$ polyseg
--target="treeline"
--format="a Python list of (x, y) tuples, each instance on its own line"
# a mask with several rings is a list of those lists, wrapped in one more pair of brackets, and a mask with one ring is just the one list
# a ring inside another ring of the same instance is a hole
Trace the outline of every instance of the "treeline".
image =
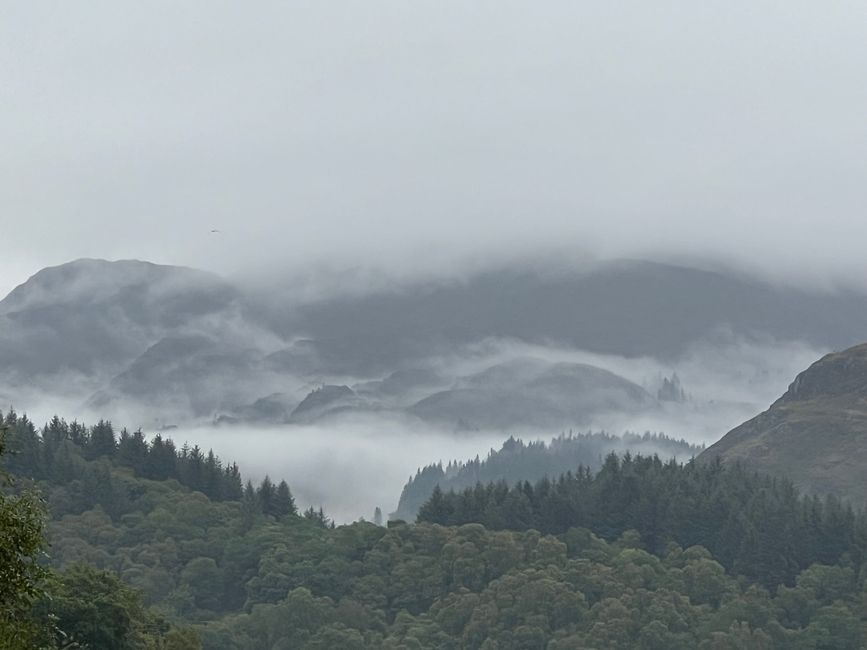
[[(144, 605), (139, 593), (125, 585), (114, 575), (80, 564), (72, 565), (57, 573), (46, 566), (45, 505), (38, 492), (16, 486), (14, 478), (0, 466), (0, 647), (4, 650), (89, 648), (93, 650), (105, 649), (202, 650), (200, 641), (195, 631), (173, 625), (151, 608)], [(0, 428), (0, 461), (6, 461), (7, 426)]]
[[(804, 528), (791, 528), (800, 510), (782, 509), (773, 504), (789, 491), (784, 483), (767, 480), (737, 468), (610, 457), (597, 474), (583, 470), (548, 483), (548, 495), (574, 480), (595, 487), (586, 510), (557, 510), (546, 494), (545, 482), (522, 482), (518, 488), (494, 484), (506, 497), (531, 504), (522, 511), (534, 520), (514, 521), (521, 530), (495, 530), (476, 524), (392, 523), (386, 529), (364, 521), (334, 528), (320, 512), (307, 517), (274, 513), (279, 485), (261, 492), (248, 484), (240, 500), (216, 500), (180, 484), (179, 480), (153, 480), (103, 456), (79, 459), (86, 467), (106, 467), (115, 489), (126, 496), (118, 516), (111, 516), (99, 503), (83, 512), (65, 513), (61, 507), (71, 487), (50, 477), (35, 482), (51, 508), (49, 561), (57, 570), (60, 583), (48, 590), (58, 623), (92, 648), (191, 650), (863, 650), (867, 620), (867, 563), (859, 552), (863, 548), (860, 517), (834, 502), (792, 501), (808, 513), (816, 505), (814, 557), (797, 557), (807, 565), (786, 584), (768, 588), (691, 539), (717, 543), (723, 523), (734, 520), (740, 503), (745, 521), (761, 525), (760, 511), (771, 519), (751, 539), (756, 549), (773, 559), (761, 537), (773, 534), (783, 544), (809, 532)], [(0, 575), (13, 545), (0, 544)], [(0, 536), (5, 541), (9, 519), (0, 516)], [(730, 534), (735, 549), (742, 549), (737, 528)], [(440, 507), (460, 496), (440, 493)], [(10, 584), (0, 579), (0, 602)], [(539, 531), (551, 522), (555, 535)]]
[(835, 564), (843, 559), (857, 567), (867, 556), (867, 516), (833, 497), (801, 496), (789, 481), (758, 475), (738, 465), (724, 466), (719, 463), (662, 461), (658, 458), (610, 454), (597, 473), (584, 467), (553, 480), (526, 481), (510, 486), (504, 482), (480, 484), (459, 492), (445, 492), (437, 487), (418, 515), (419, 520), (446, 525), (479, 523), (490, 529), (534, 530), (559, 535), (574, 527), (586, 527), (606, 540), (615, 540), (631, 529), (640, 535), (643, 548), (657, 555), (664, 554), (669, 543), (707, 548), (730, 573), (745, 576), (769, 588), (792, 584), (799, 573), (815, 563)]
[(157, 480), (173, 479), (194, 490), (201, 491), (213, 500), (239, 500), (243, 494), (240, 472), (236, 464), (223, 466), (221, 460), (211, 451), (204, 453), (198, 446), (190, 447), (186, 444), (178, 450), (172, 440), (156, 435), (148, 442), (140, 429), (131, 433), (125, 428), (116, 433), (111, 422), (102, 420), (90, 427), (76, 421), (68, 422), (56, 415), (39, 430), (25, 414), (20, 416), (12, 409), (4, 416), (0, 411), (0, 419), (9, 430), (10, 449), (12, 456), (8, 462), (9, 469), (19, 475), (39, 480), (47, 478), (65, 480), (76, 474), (76, 457), (85, 460), (108, 459), (133, 470), (137, 476)]
[[(39, 430), (26, 415), (19, 415), (12, 408), (4, 415), (0, 410), (0, 425), (6, 429), (10, 454), (4, 460), (5, 468), (20, 477), (66, 486), (66, 495), (56, 497), (53, 509), (56, 514), (77, 513), (98, 505), (113, 517), (125, 512), (129, 496), (116, 486), (110, 468), (114, 465), (131, 469), (135, 476), (158, 481), (172, 479), (193, 490), (201, 492), (214, 501), (243, 501), (246, 510), (277, 516), (296, 516), (298, 511), (289, 487), (285, 480), (275, 485), (267, 475), (256, 489), (249, 481), (244, 487), (237, 463), (225, 464), (210, 450), (206, 453), (197, 446), (183, 445), (178, 449), (173, 441), (158, 434), (147, 440), (141, 430), (130, 432), (124, 427), (118, 434), (110, 421), (101, 420), (95, 425), (89, 426), (55, 416)], [(305, 516), (324, 523), (330, 523), (324, 512), (306, 511)]]
[(435, 486), (439, 485), (443, 491), (460, 491), (479, 483), (527, 481), (534, 482), (544, 477), (555, 478), (580, 466), (594, 470), (601, 467), (606, 456), (613, 452), (654, 455), (667, 459), (687, 460), (700, 454), (704, 448), (657, 433), (638, 434), (627, 432), (620, 437), (603, 432), (590, 432), (574, 434), (570, 431), (546, 443), (542, 441), (525, 442), (510, 436), (498, 451), (492, 449), (483, 461), (478, 457), (469, 461), (451, 461), (445, 467), (440, 463), (426, 466), (409, 479), (402, 491), (398, 507), (390, 518), (413, 521), (422, 505), (429, 499)]

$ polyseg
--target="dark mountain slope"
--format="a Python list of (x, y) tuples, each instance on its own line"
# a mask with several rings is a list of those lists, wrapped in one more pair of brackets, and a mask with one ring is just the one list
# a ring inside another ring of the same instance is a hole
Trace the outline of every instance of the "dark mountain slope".
[(656, 402), (643, 388), (609, 371), (586, 364), (570, 363), (550, 363), (536, 358), (518, 358), (488, 368), (476, 374), (461, 378), (453, 388), (435, 393), (415, 404), (411, 409), (414, 414), (426, 420), (443, 422), (459, 428), (508, 430), (514, 427), (540, 425), (554, 427), (587, 425), (596, 415), (613, 412), (626, 413), (652, 408)]
[(462, 282), (418, 284), (399, 290), (320, 301), (282, 315), (279, 327), (314, 338), (324, 360), (350, 370), (377, 368), (452, 345), (473, 342), (488, 337), (509, 337), (535, 343), (557, 343), (602, 353), (675, 357), (689, 344), (724, 326), (741, 335), (769, 335), (779, 339), (803, 340), (820, 347), (839, 349), (860, 342), (867, 331), (867, 296), (850, 292), (822, 293), (780, 287), (724, 274), (649, 262), (623, 261), (600, 265), (589, 271), (557, 274), (505, 269), (476, 275)]
[(242, 391), (242, 384), (256, 373), (258, 357), (255, 352), (204, 336), (191, 334), (165, 337), (149, 348), (126, 369), (111, 380), (105, 389), (98, 391), (89, 401), (89, 406), (99, 412), (111, 414), (121, 409), (124, 404), (138, 403), (152, 405), (156, 412), (179, 415), (210, 416), (220, 409), (232, 407), (249, 396)]
[(701, 459), (721, 458), (727, 461), (738, 460), (759, 470), (788, 477), (804, 490), (833, 494), (850, 499), (859, 507), (867, 503), (867, 385), (867, 343), (838, 353), (829, 354), (798, 375), (785, 394), (766, 411), (731, 431), (702, 454)]

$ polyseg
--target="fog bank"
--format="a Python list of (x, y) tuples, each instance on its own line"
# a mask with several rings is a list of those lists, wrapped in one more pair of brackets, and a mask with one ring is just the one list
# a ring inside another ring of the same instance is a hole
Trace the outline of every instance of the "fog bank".
[[(311, 426), (293, 425), (263, 428), (245, 426), (185, 428), (164, 432), (180, 445), (186, 442), (213, 449), (224, 461), (237, 462), (246, 478), (258, 481), (266, 475), (289, 483), (300, 507), (322, 506), (338, 523), (363, 517), (370, 520), (377, 505), (385, 514), (394, 510), (406, 480), (419, 468), (432, 463), (484, 457), (491, 448), (498, 449), (510, 434), (528, 440), (547, 440), (565, 431), (523, 426), (508, 430), (457, 432), (395, 414), (355, 414)], [(730, 342), (725, 345), (706, 344), (692, 349), (677, 365), (664, 365), (653, 359), (631, 359), (493, 340), (450, 357), (439, 358), (433, 368), (467, 374), (494, 362), (522, 355), (595, 364), (610, 369), (655, 392), (662, 377), (678, 373), (688, 397), (683, 403), (661, 402), (658, 408), (636, 415), (613, 412), (597, 416), (590, 426), (575, 430), (600, 430), (619, 435), (625, 432), (658, 432), (696, 444), (712, 444), (728, 431), (762, 411), (784, 392), (795, 376), (823, 353), (800, 344)]]
[(356, 417), (353, 422), (344, 422), (331, 427), (294, 426), (263, 428), (245, 427), (184, 429), (165, 432), (179, 446), (186, 442), (206, 449), (213, 448), (224, 462), (238, 462), (244, 478), (257, 483), (267, 474), (275, 481), (286, 479), (300, 509), (322, 506), (337, 523), (345, 523), (362, 517), (371, 521), (377, 505), (387, 514), (395, 509), (403, 486), (416, 469), (440, 459), (462, 459), (486, 455), (491, 448), (499, 448), (503, 440), (502, 434), (488, 433), (468, 437), (383, 419), (365, 421)]

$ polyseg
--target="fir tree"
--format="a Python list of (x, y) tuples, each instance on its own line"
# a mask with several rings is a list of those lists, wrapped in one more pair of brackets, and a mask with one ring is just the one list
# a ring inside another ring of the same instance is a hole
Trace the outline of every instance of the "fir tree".
[(92, 458), (97, 458), (101, 456), (106, 456), (113, 457), (116, 451), (116, 442), (114, 432), (110, 421), (101, 420), (91, 430), (89, 444), (89, 456)]
[(262, 512), (269, 515), (275, 515), (275, 509), (274, 511), (276, 491), (274, 486), (269, 477), (266, 475), (257, 490), (257, 494)]
[(277, 517), (292, 516), (297, 516), (297, 508), (295, 502), (288, 485), (285, 480), (282, 480), (277, 487), (273, 503), (273, 512)]

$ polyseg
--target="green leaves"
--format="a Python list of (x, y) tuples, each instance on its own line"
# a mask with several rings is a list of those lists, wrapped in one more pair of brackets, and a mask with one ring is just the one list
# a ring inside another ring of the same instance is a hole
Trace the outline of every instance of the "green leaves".
[[(814, 649), (846, 650), (863, 647), (866, 522), (839, 503), (800, 499), (783, 484), (717, 466), (679, 466), (648, 459), (608, 460), (597, 478), (585, 472), (553, 481), (475, 487), (460, 496), (439, 491), (427, 509), (462, 525), (392, 524), (386, 528), (363, 522), (336, 528), (323, 512), (311, 509), (297, 517), (288, 484), (237, 485), (236, 499), (227, 499), (224, 488), (238, 478), (201, 491), (217, 474), (218, 460), (191, 448), (177, 454), (161, 441), (144, 456), (139, 436), (126, 434), (115, 455), (86, 460), (72, 440), (73, 427), (57, 419), (33, 448), (46, 478), (39, 485), (56, 509), (50, 527), (53, 563), (66, 569), (45, 581), (35, 558), (41, 558), (44, 506), (35, 492), (2, 492), (0, 588), (9, 596), (4, 615), (18, 627), (0, 626), (1, 634), (32, 634), (28, 648), (53, 647), (52, 624), (65, 633), (64, 641), (120, 650), (198, 650), (200, 637), (205, 650), (443, 649), (560, 650), (583, 648), (638, 650)], [(165, 467), (166, 480), (151, 480), (135, 469), (152, 458), (155, 447), (176, 463)], [(787, 536), (806, 531), (800, 538), (775, 540), (774, 527)], [(767, 589), (756, 578), (789, 582)], [(167, 476), (175, 470), (185, 483)], [(749, 577), (733, 575), (740, 566)]]
[[(12, 647), (13, 642), (21, 643), (34, 638), (43, 631), (43, 627), (33, 620), (30, 615), (33, 604), (44, 595), (43, 584), (48, 573), (39, 562), (43, 558), (45, 509), (44, 503), (36, 492), (28, 489), (17, 494), (7, 494), (2, 490), (11, 486), (11, 478), (0, 470), (0, 647)], [(5, 451), (5, 429), (0, 429), (0, 457)]]

